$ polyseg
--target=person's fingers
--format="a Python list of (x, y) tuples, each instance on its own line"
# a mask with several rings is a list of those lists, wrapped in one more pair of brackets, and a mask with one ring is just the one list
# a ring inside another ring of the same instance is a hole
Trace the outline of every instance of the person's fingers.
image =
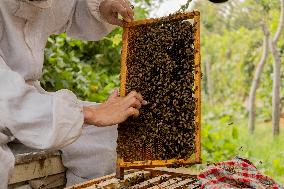
[(108, 96), (107, 102), (111, 102), (115, 101), (118, 97), (118, 89), (114, 89), (114, 90), (109, 97)]
[(138, 95), (134, 96), (142, 103), (143, 102), (143, 98), (141, 94), (139, 93), (136, 94)]
[(134, 97), (128, 101), (128, 107), (133, 107), (137, 109), (140, 109), (141, 107), (141, 102)]
[(128, 99), (131, 99), (133, 97), (137, 98), (141, 103), (143, 100), (143, 98), (141, 94), (136, 92), (137, 91), (131, 91), (127, 96)]
[(130, 107), (129, 109), (128, 107), (127, 114), (128, 116), (132, 116), (137, 117), (139, 116), (139, 111), (136, 109), (132, 107)]
[(126, 98), (131, 99), (131, 98), (136, 96), (137, 94), (137, 92), (135, 91), (131, 91), (126, 97)]
[(118, 18), (118, 13), (114, 12), (108, 17), (107, 16), (107, 21), (111, 24), (123, 27), (124, 22), (122, 22), (124, 21)]
[(129, 0), (122, 0), (131, 8), (132, 5)]
[(127, 11), (128, 15), (131, 20), (134, 20), (134, 12), (132, 8), (131, 7), (131, 3), (127, 0), (121, 0), (122, 4)]
[(119, 94), (119, 90), (120, 89), (116, 88), (115, 87), (114, 92), (116, 92), (117, 97)]
[(118, 97), (118, 89), (117, 88), (115, 89), (114, 90), (111, 94), (108, 99), (109, 100), (116, 99), (114, 98)]
[(125, 21), (129, 22), (133, 21), (131, 19), (131, 17), (129, 17), (127, 9), (122, 5), (122, 3), (117, 2), (113, 4), (113, 11), (118, 13), (122, 16)]

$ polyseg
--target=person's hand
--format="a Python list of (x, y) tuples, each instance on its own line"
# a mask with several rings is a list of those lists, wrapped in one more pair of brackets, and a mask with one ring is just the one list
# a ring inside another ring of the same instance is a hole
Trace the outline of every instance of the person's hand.
[(133, 116), (137, 117), (139, 114), (139, 109), (140, 109), (142, 105), (146, 105), (147, 103), (143, 98), (140, 93), (138, 93), (134, 91), (130, 92), (126, 97), (119, 97), (118, 95), (118, 91), (116, 90), (108, 99), (106, 102), (101, 104), (96, 107), (84, 107), (83, 110), (86, 124), (94, 125), (100, 127), (110, 126), (116, 124), (118, 124), (126, 120), (129, 116)]
[[(105, 0), (103, 1), (102, 1), (99, 7), (100, 13), (103, 18), (109, 23), (114, 25), (123, 26), (123, 20), (129, 22), (131, 22), (134, 18), (134, 13), (131, 7), (131, 5), (129, 1), (127, 0)], [(124, 20), (119, 19), (118, 15), (121, 15), (123, 19)]]

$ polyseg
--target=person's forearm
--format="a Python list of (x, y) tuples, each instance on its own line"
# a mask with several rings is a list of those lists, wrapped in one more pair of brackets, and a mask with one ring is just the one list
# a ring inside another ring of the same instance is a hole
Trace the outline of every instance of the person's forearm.
[(83, 109), (84, 119), (84, 123), (86, 124), (98, 126), (102, 126), (97, 118), (96, 111), (97, 110), (93, 107), (89, 106), (84, 106)]
[(92, 115), (92, 111), (90, 107), (84, 106), (83, 109), (84, 119), (84, 123), (87, 124), (90, 122)]

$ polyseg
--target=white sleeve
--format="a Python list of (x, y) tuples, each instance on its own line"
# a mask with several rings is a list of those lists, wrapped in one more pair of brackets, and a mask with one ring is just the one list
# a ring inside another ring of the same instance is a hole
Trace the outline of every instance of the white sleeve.
[(12, 134), (24, 144), (30, 147), (40, 149), (58, 149), (75, 141), (81, 134), (83, 122), (83, 116), (82, 105), (73, 93), (67, 90), (62, 90), (52, 94), (41, 94), (32, 86), (27, 85), (22, 77), (17, 73), (8, 68), (4, 61), (0, 55), (0, 107), (1, 111), (0, 116), (0, 122), (1, 126), (8, 128)]
[(96, 14), (92, 15), (90, 10), (87, 4), (86, 0), (75, 0), (75, 4), (74, 5), (73, 10), (69, 17), (68, 22), (58, 33), (66, 32), (69, 36), (75, 37), (75, 38), (84, 40), (95, 41), (99, 40), (105, 36), (112, 31), (115, 27), (114, 25), (109, 24), (103, 20), (99, 12), (99, 6), (102, 0), (93, 0), (94, 8), (92, 11)]

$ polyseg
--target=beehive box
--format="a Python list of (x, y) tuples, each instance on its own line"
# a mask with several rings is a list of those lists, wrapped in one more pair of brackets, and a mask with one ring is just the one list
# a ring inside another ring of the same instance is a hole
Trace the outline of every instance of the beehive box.
[(117, 149), (118, 157), (118, 176), (123, 173), (123, 169), (183, 165), (201, 163), (200, 146), (201, 96), (200, 42), (200, 13), (195, 11), (188, 13), (181, 13), (157, 19), (150, 19), (128, 23), (124, 26), (121, 65), (121, 80), (120, 95), (124, 96), (133, 90), (140, 92), (148, 104), (141, 108), (139, 117), (135, 118), (131, 117), (123, 123), (119, 124), (118, 131), (118, 145)]
[(122, 180), (115, 178), (115, 174), (109, 175), (96, 179), (91, 180), (68, 188), (66, 189), (147, 189), (181, 189), (185, 188), (189, 189), (200, 188), (200, 184), (195, 176), (188, 174), (168, 171), (152, 170), (129, 170), (125, 172), (125, 178)]

